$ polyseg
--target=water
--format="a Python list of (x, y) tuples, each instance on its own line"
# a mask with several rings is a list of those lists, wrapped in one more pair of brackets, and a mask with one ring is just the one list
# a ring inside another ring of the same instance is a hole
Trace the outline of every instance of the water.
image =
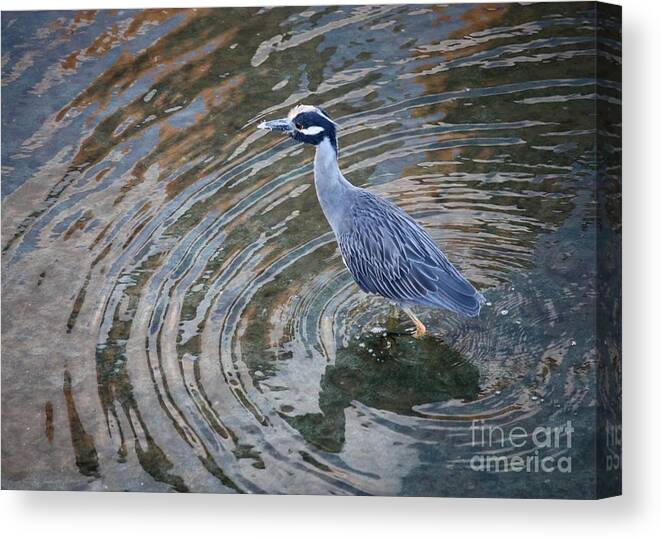
[[(595, 87), (594, 3), (528, 5), (370, 6), (9, 13), (2, 14), (2, 330), (3, 488), (342, 494), (588, 496), (594, 491), (595, 351), (595, 100), (619, 109), (619, 82), (605, 78)], [(351, 181), (393, 201), (415, 216), (489, 301), (478, 320), (468, 320), (440, 311), (418, 310), (430, 334), (419, 342), (402, 333), (410, 323), (392, 318), (387, 301), (360, 292), (343, 265), (316, 198), (312, 178), (313, 149), (254, 129), (261, 120), (281, 117), (297, 103), (321, 104), (340, 125), (340, 166)], [(571, 458), (572, 471), (492, 473), (470, 469), (476, 458), (492, 455)], [(555, 443), (540, 449), (529, 436), (536, 427), (562, 429)], [(620, 48), (615, 39), (604, 42), (603, 62), (619, 66)], [(517, 425), (527, 431), (520, 446), (497, 438)], [(606, 143), (619, 149), (618, 134), (605, 132)], [(483, 426), (496, 436), (483, 444)]]

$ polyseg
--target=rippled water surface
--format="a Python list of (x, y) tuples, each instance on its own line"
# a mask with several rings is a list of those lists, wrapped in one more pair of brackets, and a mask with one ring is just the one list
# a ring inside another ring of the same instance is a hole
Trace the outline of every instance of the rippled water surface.
[[(595, 412), (595, 101), (619, 107), (619, 83), (604, 78), (595, 86), (595, 4), (372, 6), (2, 13), (2, 310), (3, 488), (343, 494), (585, 496), (594, 489), (592, 432)], [(314, 150), (254, 129), (261, 120), (281, 117), (297, 103), (321, 104), (340, 125), (340, 167), (351, 181), (397, 203), (419, 220), (488, 301), (478, 319), (468, 320), (440, 311), (418, 310), (430, 334), (419, 342), (406, 335), (407, 319), (392, 319), (387, 301), (361, 293), (346, 270), (317, 201), (311, 173)], [(560, 427), (570, 420), (574, 438), (541, 450), (530, 445), (475, 445), (475, 426)], [(471, 470), (475, 454), (535, 455), (572, 457), (571, 481), (561, 471), (496, 474)], [(600, 52), (603, 62), (619, 65), (618, 41), (609, 38)], [(618, 134), (604, 132), (607, 145), (619, 148)]]

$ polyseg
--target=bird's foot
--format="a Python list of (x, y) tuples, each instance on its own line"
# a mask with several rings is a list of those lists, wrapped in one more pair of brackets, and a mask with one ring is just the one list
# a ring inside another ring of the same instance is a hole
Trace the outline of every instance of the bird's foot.
[(424, 325), (421, 320), (417, 317), (411, 309), (407, 307), (404, 307), (403, 310), (409, 317), (415, 325), (415, 329), (412, 335), (415, 338), (422, 338), (426, 333), (426, 329)]
[(418, 321), (415, 324), (415, 329), (412, 334), (413, 338), (419, 339), (425, 336), (426, 332), (426, 328), (422, 322)]

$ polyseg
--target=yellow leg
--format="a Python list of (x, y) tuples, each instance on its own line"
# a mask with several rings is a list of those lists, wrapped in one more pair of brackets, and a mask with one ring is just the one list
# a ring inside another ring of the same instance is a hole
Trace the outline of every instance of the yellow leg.
[(424, 336), (426, 332), (426, 329), (424, 325), (417, 317), (410, 308), (403, 308), (403, 310), (411, 319), (414, 323), (416, 328), (413, 334), (414, 338), (420, 338)]

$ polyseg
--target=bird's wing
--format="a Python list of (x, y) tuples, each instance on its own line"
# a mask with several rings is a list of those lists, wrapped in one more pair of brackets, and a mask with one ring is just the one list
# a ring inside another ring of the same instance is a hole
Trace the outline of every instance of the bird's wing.
[(403, 211), (387, 201), (365, 191), (361, 191), (352, 207), (347, 227), (338, 234), (338, 242), (344, 262), (361, 289), (394, 300), (448, 309), (467, 316), (475, 316), (479, 313), (482, 297), (451, 263), (426, 232)]

